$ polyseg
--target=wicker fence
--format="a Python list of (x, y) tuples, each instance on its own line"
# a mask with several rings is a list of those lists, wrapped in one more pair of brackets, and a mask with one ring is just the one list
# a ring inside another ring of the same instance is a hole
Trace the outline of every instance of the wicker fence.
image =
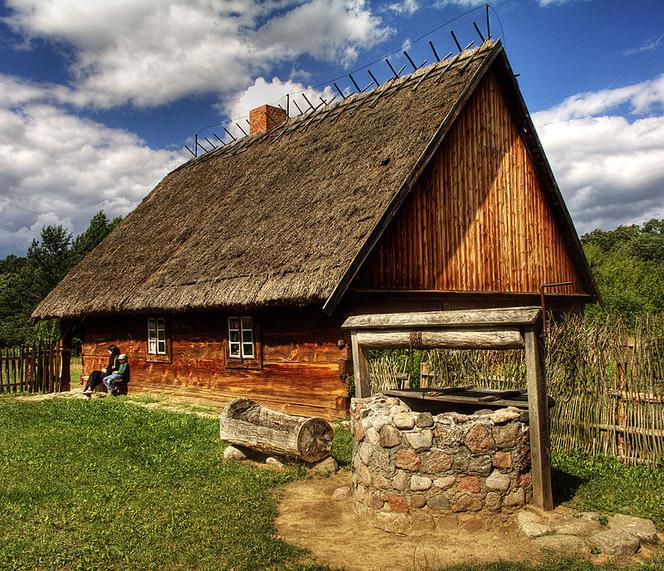
[(35, 344), (0, 350), (0, 393), (15, 392), (44, 393), (57, 392), (61, 390), (60, 374), (61, 370), (62, 356), (57, 342), (43, 342)]
[[(614, 455), (629, 463), (660, 463), (664, 461), (664, 316), (643, 315), (630, 331), (620, 319), (611, 318), (601, 323), (590, 323), (579, 317), (572, 317), (560, 323), (550, 323), (546, 336), (547, 392), (556, 399), (556, 405), (551, 411), (552, 442), (554, 446), (582, 449), (591, 454), (602, 453)], [(525, 369), (522, 351), (436, 351), (425, 351), (416, 358), (406, 352), (383, 352), (372, 359), (370, 369), (375, 390), (406, 384), (436, 387), (471, 385), (483, 388), (507, 390), (525, 388)], [(421, 359), (421, 367), (417, 372), (412, 365)]]

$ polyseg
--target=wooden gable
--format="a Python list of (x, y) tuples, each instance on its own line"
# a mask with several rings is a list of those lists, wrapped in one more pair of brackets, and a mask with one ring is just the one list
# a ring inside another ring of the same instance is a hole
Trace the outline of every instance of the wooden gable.
[(542, 189), (525, 143), (511, 115), (497, 78), (490, 72), (481, 81), (447, 135), (445, 140), (363, 265), (353, 284), (355, 288), (519, 293), (538, 292), (542, 283), (573, 281), (573, 285), (556, 289), (557, 293), (586, 294), (559, 226)]

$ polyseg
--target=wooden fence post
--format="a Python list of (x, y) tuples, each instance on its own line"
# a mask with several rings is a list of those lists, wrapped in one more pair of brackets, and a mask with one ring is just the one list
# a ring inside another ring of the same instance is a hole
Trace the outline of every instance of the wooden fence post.
[(57, 371), (59, 379), (59, 390), (65, 392), (71, 389), (71, 362), (73, 331), (73, 326), (66, 324), (61, 321), (60, 324), (60, 338), (59, 342), (60, 364), (59, 371)]
[(372, 392), (368, 363), (367, 352), (365, 348), (358, 344), (357, 334), (356, 330), (351, 332), (353, 365), (354, 371), (355, 393), (356, 398), (365, 398), (371, 396)]
[(533, 486), (533, 501), (536, 506), (545, 510), (553, 510), (553, 503), (551, 477), (549, 420), (548, 401), (543, 363), (543, 345), (541, 339), (534, 329), (525, 330), (525, 351), (527, 386), (529, 413), (529, 430), (531, 453), (531, 462)]

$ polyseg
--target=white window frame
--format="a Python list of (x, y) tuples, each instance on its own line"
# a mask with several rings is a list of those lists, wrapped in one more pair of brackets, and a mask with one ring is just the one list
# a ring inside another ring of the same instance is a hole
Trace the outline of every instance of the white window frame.
[(254, 333), (254, 325), (252, 316), (229, 316), (227, 320), (228, 330), (228, 350), (229, 358), (234, 359), (256, 359), (256, 347)]
[(167, 355), (166, 324), (166, 318), (148, 318), (148, 354), (153, 355)]

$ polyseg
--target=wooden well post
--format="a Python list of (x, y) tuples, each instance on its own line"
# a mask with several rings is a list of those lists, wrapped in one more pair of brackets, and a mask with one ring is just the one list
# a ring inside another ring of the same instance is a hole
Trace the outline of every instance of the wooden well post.
[(542, 340), (539, 335), (542, 325), (542, 313), (540, 307), (518, 307), (508, 308), (401, 313), (357, 315), (349, 317), (342, 326), (351, 332), (352, 349), (356, 398), (371, 397), (371, 385), (367, 354), (368, 349), (391, 348), (442, 349), (482, 349), (486, 350), (523, 349), (525, 353), (530, 434), (531, 462), (533, 485), (533, 503), (544, 511), (553, 509), (551, 478), (549, 419)]

